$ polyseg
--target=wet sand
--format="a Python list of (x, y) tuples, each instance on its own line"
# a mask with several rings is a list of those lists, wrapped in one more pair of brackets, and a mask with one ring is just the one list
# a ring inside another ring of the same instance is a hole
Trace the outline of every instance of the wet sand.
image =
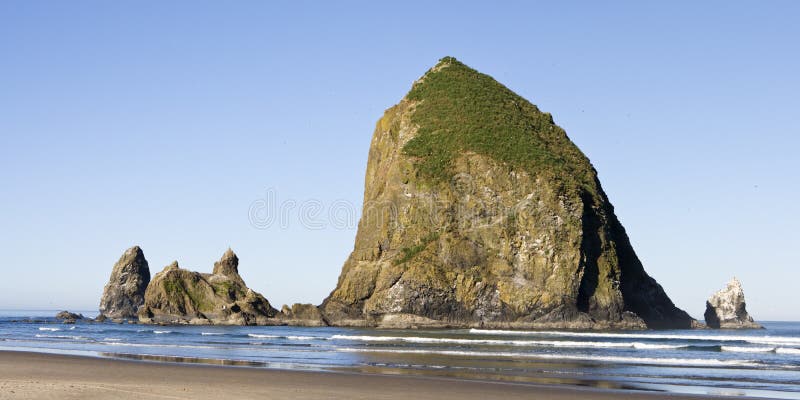
[(342, 373), (290, 371), (237, 367), (224, 367), (106, 359), (102, 358), (22, 352), (0, 351), (0, 399), (251, 399), (385, 399), (432, 400), (447, 399), (472, 400), (497, 398), (505, 400), (524, 399), (680, 399), (702, 399), (710, 396), (689, 396), (648, 392), (609, 390), (590, 388), (475, 381), (428, 377), (377, 375)]

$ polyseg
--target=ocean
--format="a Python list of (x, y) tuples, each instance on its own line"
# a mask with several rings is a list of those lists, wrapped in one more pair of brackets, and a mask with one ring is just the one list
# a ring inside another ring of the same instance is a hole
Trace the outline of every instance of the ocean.
[(387, 330), (346, 328), (180, 326), (162, 326), (104, 323), (61, 324), (51, 317), (56, 312), (0, 312), (0, 350), (16, 350), (162, 362), (225, 365), (241, 367), (439, 376), (465, 379), (575, 385), (608, 388), (735, 396), (752, 396), (800, 400), (800, 322), (760, 322), (768, 329), (739, 331), (709, 330), (620, 331), (610, 332), (536, 331), (511, 331), (475, 329)]

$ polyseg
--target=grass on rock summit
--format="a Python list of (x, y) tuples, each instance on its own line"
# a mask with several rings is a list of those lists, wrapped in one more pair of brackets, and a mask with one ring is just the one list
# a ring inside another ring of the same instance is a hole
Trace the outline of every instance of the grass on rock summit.
[(421, 178), (437, 183), (447, 182), (452, 177), (452, 165), (461, 152), (471, 152), (487, 156), (512, 168), (526, 171), (532, 176), (553, 176), (569, 186), (585, 188), (595, 193), (594, 171), (589, 161), (569, 139), (563, 129), (555, 125), (550, 114), (542, 112), (535, 106), (489, 76), (481, 73), (450, 57), (445, 57), (413, 86), (407, 97), (417, 105), (411, 121), (419, 127), (418, 134), (403, 147), (404, 153), (417, 158), (416, 166)]

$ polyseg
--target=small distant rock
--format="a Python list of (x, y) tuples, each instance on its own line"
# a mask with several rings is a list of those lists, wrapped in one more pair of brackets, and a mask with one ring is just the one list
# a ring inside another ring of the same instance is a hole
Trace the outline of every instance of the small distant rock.
[(84, 319), (84, 317), (82, 314), (78, 314), (67, 311), (62, 311), (56, 314), (55, 318), (65, 323), (75, 323), (76, 321)]
[(763, 327), (755, 322), (753, 318), (747, 313), (745, 298), (741, 283), (738, 279), (734, 277), (725, 288), (715, 293), (706, 303), (705, 320), (708, 327), (718, 329), (762, 329)]
[(287, 304), (283, 306), (279, 315), (278, 316), (282, 321), (289, 325), (296, 326), (326, 326), (326, 324), (321, 313), (317, 307), (312, 304), (305, 304), (295, 303), (290, 308)]

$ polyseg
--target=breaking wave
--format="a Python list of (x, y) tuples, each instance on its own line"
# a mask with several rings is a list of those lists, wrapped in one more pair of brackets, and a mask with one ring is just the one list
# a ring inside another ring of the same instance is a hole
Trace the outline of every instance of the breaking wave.
[(291, 340), (329, 340), (325, 337), (305, 336), (300, 336), (288, 335), (284, 336), (280, 335), (251, 334), (246, 335), (252, 338), (282, 339)]
[(483, 345), (530, 346), (553, 347), (584, 348), (625, 348), (648, 349), (676, 349), (689, 346), (679, 345), (653, 344), (634, 342), (592, 342), (570, 341), (526, 340), (475, 339), (441, 338), (419, 337), (379, 336), (357, 335), (334, 335), (330, 339), (339, 340), (361, 341), (370, 342), (401, 342), (425, 344), (435, 344), (439, 343), (446, 344)]
[(84, 341), (93, 340), (90, 338), (82, 336), (60, 335), (52, 335), (36, 334), (35, 337), (38, 338), (44, 338), (63, 339), (80, 340)]
[(596, 338), (635, 339), (683, 340), (702, 341), (739, 342), (758, 344), (777, 345), (800, 345), (800, 337), (766, 336), (700, 335), (686, 335), (678, 334), (674, 335), (664, 334), (636, 333), (582, 332), (558, 331), (521, 331), (474, 329), (469, 330), (469, 334), (492, 335), (505, 335), (528, 336), (536, 335), (541, 336)]
[(773, 347), (749, 347), (727, 346), (722, 346), (720, 351), (729, 352), (735, 352), (754, 353), (775, 352), (777, 348)]

